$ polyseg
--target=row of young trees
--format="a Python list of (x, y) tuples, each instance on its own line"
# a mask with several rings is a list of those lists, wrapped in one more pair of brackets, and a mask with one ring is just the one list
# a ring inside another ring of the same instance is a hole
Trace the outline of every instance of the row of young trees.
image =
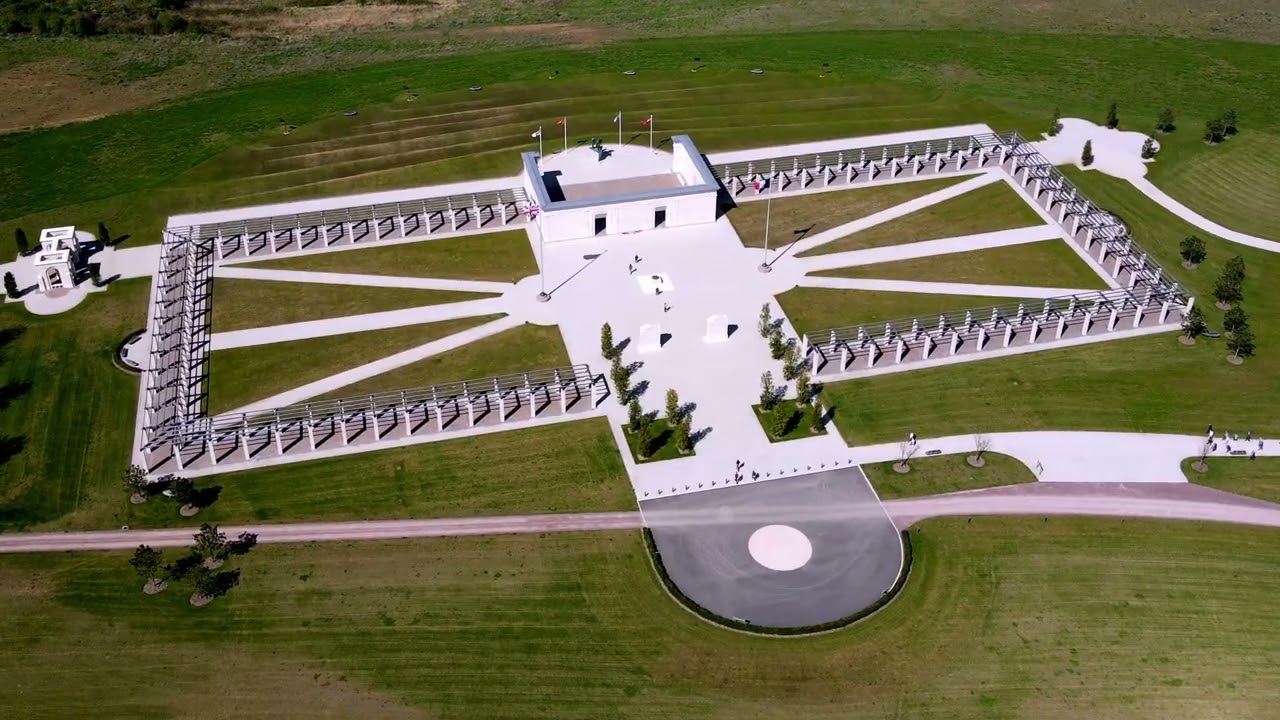
[[(1242, 304), (1244, 297), (1242, 284), (1246, 276), (1245, 262), (1241, 256), (1234, 256), (1225, 263), (1222, 272), (1216, 281), (1212, 292), (1218, 308), (1224, 310), (1223, 326), (1231, 361), (1237, 364), (1255, 353), (1255, 337)], [(1184, 336), (1190, 344), (1208, 331), (1203, 311), (1197, 304), (1183, 319), (1182, 326)], [(1184, 262), (1194, 265), (1204, 260), (1206, 254), (1201, 240), (1192, 236), (1184, 239), (1181, 249)]]
[(145, 582), (143, 592), (149, 595), (158, 594), (172, 583), (187, 582), (192, 592), (189, 601), (191, 605), (199, 607), (225, 595), (239, 583), (240, 571), (236, 569), (217, 572), (230, 557), (246, 555), (257, 543), (257, 534), (245, 532), (231, 540), (214, 525), (203, 524), (194, 536), (194, 546), (171, 562), (166, 563), (162, 552), (145, 544), (138, 546), (128, 563)]
[(775, 385), (772, 372), (767, 371), (761, 376), (760, 411), (768, 417), (768, 432), (774, 439), (780, 439), (790, 433), (802, 419), (807, 420), (811, 432), (820, 433), (823, 427), (823, 415), (821, 406), (814, 401), (816, 393), (805, 360), (800, 357), (796, 341), (785, 338), (780, 323), (773, 318), (770, 305), (766, 302), (761, 309), (758, 322), (758, 333), (768, 341), (771, 357), (782, 362), (784, 379), (795, 383), (796, 397), (794, 408), (783, 403), (783, 390)]
[(183, 32), (200, 33), (209, 32), (205, 25), (189, 17), (187, 12), (188, 0), (0, 0), (0, 32), (8, 34), (36, 34), (44, 36), (70, 36), (87, 37), (111, 34), (167, 34)]
[[(635, 437), (636, 454), (642, 460), (650, 458), (661, 446), (660, 441), (664, 439), (658, 424), (652, 415), (645, 412), (637, 399), (632, 399), (628, 406), (628, 421), (626, 429)], [(681, 405), (678, 393), (675, 389), (667, 389), (665, 397), (665, 416), (667, 431), (671, 434), (667, 439), (673, 442), (680, 455), (686, 455), (693, 451), (694, 439), (692, 428), (692, 410)]]
[(146, 469), (137, 465), (130, 465), (125, 472), (122, 483), (130, 498), (131, 504), (143, 504), (156, 495), (170, 499), (178, 505), (179, 513), (184, 517), (191, 517), (211, 503), (216, 494), (217, 488), (198, 489), (192, 480), (171, 474), (162, 477), (154, 481), (149, 480)]

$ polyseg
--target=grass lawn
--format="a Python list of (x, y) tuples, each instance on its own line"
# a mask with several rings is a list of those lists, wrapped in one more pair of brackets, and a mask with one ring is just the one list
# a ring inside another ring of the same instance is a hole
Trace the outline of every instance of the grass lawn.
[[(762, 412), (760, 404), (753, 405), (754, 414), (769, 442), (773, 443), (822, 435), (827, 433), (826, 422), (822, 425), (820, 431), (816, 433), (812, 432), (810, 428), (809, 405), (802, 409), (797, 407), (792, 399), (783, 399), (777, 403), (772, 411)], [(780, 437), (774, 437), (773, 432), (774, 417), (779, 412), (790, 413), (791, 420), (788, 424), (786, 432)]]
[(1005, 182), (997, 182), (979, 188), (904, 216), (861, 230), (800, 253), (802, 257), (902, 244), (1039, 225), (1045, 223), (1021, 195)]
[(538, 273), (527, 233), (521, 230), (496, 232), (452, 238), (424, 240), (406, 243), (374, 245), (356, 249), (322, 253), (309, 253), (252, 262), (246, 266), (255, 269), (270, 269), (491, 281), (500, 282), (513, 282)]
[(997, 284), (1106, 290), (1107, 286), (1087, 262), (1062, 240), (1046, 240), (1037, 242), (966, 252), (842, 268), (811, 273), (818, 276), (986, 284)]
[(213, 331), (220, 332), (424, 306), (498, 297), (494, 294), (416, 289), (331, 285), (327, 284), (266, 281), (216, 277), (213, 284)]
[(771, 201), (745, 202), (730, 210), (728, 216), (745, 247), (762, 247), (767, 204), (773, 205), (768, 210), (770, 226), (770, 245), (774, 248), (781, 248), (790, 243), (945, 188), (971, 178), (967, 177), (946, 177), (883, 185), (872, 185), (809, 195), (789, 196), (781, 193)]
[(498, 319), (503, 315), (488, 315), (322, 337), (221, 350), (210, 353), (208, 406), (210, 414), (222, 413), (275, 394)]
[(1273, 457), (1260, 457), (1253, 460), (1232, 457), (1234, 458), (1210, 458), (1206, 461), (1210, 469), (1202, 475), (1189, 467), (1198, 458), (1189, 458), (1182, 463), (1183, 473), (1190, 482), (1275, 503), (1280, 503), (1280, 459)]
[(1244, 427), (1273, 436), (1280, 431), (1280, 422), (1269, 408), (1280, 396), (1274, 377), (1280, 374), (1280, 326), (1268, 320), (1280, 315), (1280, 293), (1262, 280), (1280, 275), (1280, 256), (1226, 242), (1203, 233), (1209, 258), (1194, 271), (1183, 270), (1177, 255), (1178, 242), (1196, 230), (1146, 199), (1123, 180), (1068, 168), (1065, 173), (1090, 197), (1128, 222), (1138, 242), (1199, 300), (1211, 328), (1220, 329), (1222, 313), (1211, 302), (1211, 288), (1225, 261), (1237, 253), (1246, 260), (1245, 305), (1257, 337), (1257, 355), (1238, 368), (1225, 363), (1226, 349), (1222, 340), (1201, 339), (1194, 347), (1179, 346), (1174, 333), (1048, 351), (826, 385), (826, 394), (840, 409), (842, 435), (850, 442), (862, 443), (894, 440), (909, 426), (922, 435), (1052, 429), (1198, 433), (1209, 422), (1226, 427)]
[(894, 461), (861, 466), (881, 500), (932, 495), (983, 488), (1035, 482), (1036, 478), (1032, 471), (1014, 457), (986, 451), (983, 456), (986, 465), (978, 469), (968, 465), (967, 458), (970, 453), (930, 457), (922, 456), (910, 460), (911, 472), (900, 474), (893, 470)]
[(876, 328), (869, 327), (874, 324), (914, 317), (936, 320), (938, 313), (984, 307), (988, 309), (992, 306), (1019, 302), (1013, 298), (995, 298), (955, 295), (908, 293), (797, 287), (775, 297), (798, 333), (846, 326), (867, 325), (869, 333), (876, 334)]
[(0, 305), (0, 332), (5, 338), (0, 354), (0, 509), (0, 531), (45, 524), (58, 527), (69, 514), (81, 512), (85, 523), (102, 520), (106, 509), (128, 505), (120, 490), (119, 480), (129, 457), (138, 392), (138, 376), (114, 368), (111, 355), (126, 335), (145, 326), (150, 285), (146, 279), (113, 282), (107, 292), (91, 294), (74, 310), (51, 316), (31, 316), (19, 304)]
[(221, 486), (217, 501), (190, 520), (179, 516), (175, 504), (156, 498), (141, 506), (129, 506), (126, 523), (134, 527), (179, 526), (208, 521), (225, 523), (260, 521), (349, 520), (625, 510), (635, 509), (634, 494), (607, 424), (601, 419), (588, 419), (257, 469), (196, 479), (197, 488)]
[(646, 463), (696, 456), (696, 447), (687, 454), (681, 454), (676, 446), (674, 429), (666, 418), (653, 418), (653, 440), (650, 447), (650, 456), (641, 459), (639, 452), (639, 436), (628, 431), (624, 425), (623, 432), (627, 440), (628, 448), (634, 461), (638, 463)]
[(436, 384), (566, 366), (570, 363), (558, 326), (540, 326), (527, 323), (522, 325), (368, 379), (321, 395), (316, 399), (331, 399), (358, 396), (393, 390), (422, 387)]
[[(979, 518), (929, 521), (912, 532), (916, 563), (903, 593), (880, 613), (853, 628), (813, 638), (780, 640), (735, 634), (702, 622), (669, 600), (655, 579), (638, 533), (581, 533), (422, 540), (378, 543), (261, 546), (240, 561), (242, 585), (204, 609), (191, 609), (181, 586), (144, 597), (123, 553), (0, 556), (0, 635), (8, 640), (0, 661), (0, 702), (30, 718), (174, 716), (209, 707), (232, 717), (306, 718), (320, 716), (496, 718), (863, 718), (908, 717), (1140, 720), (1176, 717), (1268, 717), (1278, 700), (1273, 659), (1280, 651), (1280, 626), (1271, 621), (1280, 552), (1273, 530), (1210, 524), (1065, 518)], [(139, 668), (218, 667), (218, 673), (170, 673), (162, 683)]]
[(1176, 133), (1158, 137), (1163, 146), (1156, 162), (1148, 166), (1150, 178), (1162, 189), (1188, 206), (1231, 229), (1280, 241), (1280, 205), (1273, 200), (1280, 195), (1280, 133), (1251, 128), (1247, 122), (1240, 133), (1220, 145), (1206, 148), (1200, 140), (1204, 122), (1192, 123), (1189, 118)]

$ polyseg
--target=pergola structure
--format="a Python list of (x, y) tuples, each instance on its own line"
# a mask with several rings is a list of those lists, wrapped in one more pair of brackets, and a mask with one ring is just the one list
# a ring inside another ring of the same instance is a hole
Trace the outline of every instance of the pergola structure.
[(211, 299), (214, 248), (211, 240), (194, 240), (190, 228), (168, 228), (164, 232), (148, 327), (151, 340), (149, 367), (145, 373), (142, 423), (144, 447), (160, 429), (185, 426), (201, 416), (207, 387), (212, 310)]
[(200, 228), (200, 235), (215, 244), (218, 260), (231, 260), (342, 245), (365, 244), (389, 238), (429, 237), (434, 234), (484, 228), (496, 222), (503, 226), (525, 220), (529, 204), (523, 187), (502, 190), (431, 197), (377, 205), (370, 205), (294, 214), (249, 218), (211, 224)]
[(716, 165), (711, 168), (730, 194), (735, 197), (761, 183), (756, 193), (764, 192), (764, 180), (774, 183), (773, 192), (782, 193), (810, 188), (816, 183), (822, 187), (847, 186), (906, 176), (919, 177), (977, 171), (1005, 160), (1015, 133), (944, 137), (922, 142), (856, 147), (834, 152), (789, 155)]
[(326, 450), (379, 443), (517, 421), (594, 410), (609, 391), (603, 376), (594, 375), (586, 364), (465, 381), (343, 399), (319, 401), (270, 410), (195, 418), (183, 424), (175, 422), (151, 428), (143, 453), (148, 468), (190, 471), (250, 462), (265, 452), (267, 457), (294, 456)]
[(1194, 304), (1194, 298), (1186, 298), (1173, 287), (1160, 288), (1149, 286), (1138, 292), (1125, 288), (1047, 299), (942, 313), (935, 318), (911, 318), (883, 323), (850, 326), (807, 333), (802, 337), (801, 349), (814, 376), (860, 373), (890, 365), (935, 360), (966, 354), (991, 354), (1034, 345), (1047, 348), (1083, 337), (1122, 336), (1125, 332), (1157, 326), (1177, 327)]

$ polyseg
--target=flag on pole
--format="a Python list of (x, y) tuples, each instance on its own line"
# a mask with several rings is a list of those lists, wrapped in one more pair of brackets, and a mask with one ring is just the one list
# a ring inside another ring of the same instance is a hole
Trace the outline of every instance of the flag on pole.
[(538, 129), (538, 130), (532, 133), (531, 132), (531, 137), (534, 138), (541, 138), (542, 132), (541, 128)]
[(622, 113), (619, 111), (613, 120), (613, 122), (621, 122), (622, 117)]
[(566, 117), (560, 117), (556, 122), (556, 124), (562, 126), (566, 125), (567, 119)]
[(641, 125), (647, 127), (652, 124), (653, 120), (653, 115), (651, 115), (642, 121)]
[(764, 178), (766, 179), (756, 180), (753, 184), (753, 188), (758, 192), (768, 188), (770, 183), (769, 178)]

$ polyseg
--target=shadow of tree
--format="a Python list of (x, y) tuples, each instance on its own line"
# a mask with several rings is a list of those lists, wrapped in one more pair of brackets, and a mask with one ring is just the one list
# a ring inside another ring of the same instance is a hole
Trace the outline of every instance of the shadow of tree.
[(4, 410), (15, 400), (27, 394), (30, 390), (32, 386), (31, 381), (22, 380), (0, 385), (0, 411)]
[(24, 450), (27, 440), (25, 436), (0, 436), (0, 465), (4, 464)]

